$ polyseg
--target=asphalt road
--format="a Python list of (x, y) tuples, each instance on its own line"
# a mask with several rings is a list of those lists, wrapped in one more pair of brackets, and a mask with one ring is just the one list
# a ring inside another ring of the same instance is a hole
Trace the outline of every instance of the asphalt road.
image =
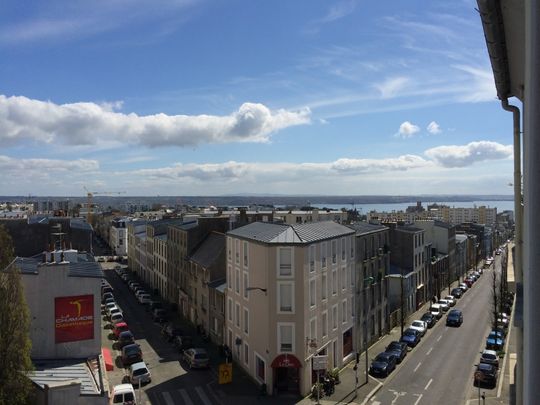
[[(222, 404), (213, 387), (216, 380), (216, 374), (214, 369), (204, 370), (192, 370), (182, 367), (181, 357), (177, 350), (161, 336), (161, 325), (153, 322), (150, 315), (137, 300), (129, 288), (116, 274), (112, 269), (118, 263), (102, 263), (106, 278), (113, 287), (115, 299), (122, 310), (129, 327), (142, 349), (143, 359), (147, 364), (152, 376), (152, 382), (142, 387), (140, 391), (136, 388), (138, 399), (137, 404), (178, 405), (201, 405)], [(108, 327), (108, 323), (103, 319), (102, 336), (102, 345), (110, 349), (115, 365), (114, 370), (107, 373), (111, 389), (114, 385), (121, 384), (126, 374), (126, 370), (122, 367), (119, 356), (121, 352), (113, 348), (112, 330)]]
[[(463, 310), (464, 322), (460, 327), (445, 327), (445, 314), (433, 328), (428, 331), (416, 348), (410, 350), (404, 361), (384, 383), (383, 387), (371, 401), (373, 405), (387, 404), (398, 405), (416, 405), (429, 404), (462, 405), (470, 398), (477, 396), (477, 388), (473, 387), (474, 366), (479, 360), (479, 354), (484, 348), (485, 340), (490, 328), (490, 312), (492, 296), (492, 275), (495, 270), (487, 270), (456, 304), (455, 308)], [(500, 259), (498, 255), (493, 268), (500, 269)], [(486, 392), (491, 390), (482, 388)]]

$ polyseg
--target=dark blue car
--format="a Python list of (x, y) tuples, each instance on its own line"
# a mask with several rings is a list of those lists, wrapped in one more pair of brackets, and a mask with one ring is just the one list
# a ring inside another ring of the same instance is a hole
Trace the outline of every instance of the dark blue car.
[(400, 342), (406, 343), (409, 347), (413, 348), (418, 344), (420, 340), (420, 336), (419, 332), (413, 329), (409, 328), (404, 331), (402, 337), (401, 335)]
[(492, 331), (488, 336), (486, 342), (486, 348), (488, 349), (499, 350), (503, 348), (504, 344), (504, 339), (501, 333), (500, 332)]
[(408, 347), (406, 343), (403, 342), (393, 341), (386, 347), (386, 352), (388, 352), (396, 356), (397, 363), (401, 363), (405, 356), (406, 356)]
[(386, 352), (378, 354), (376, 358), (372, 361), (369, 371), (370, 375), (381, 377), (386, 377), (395, 369), (396, 365), (396, 357), (392, 353)]

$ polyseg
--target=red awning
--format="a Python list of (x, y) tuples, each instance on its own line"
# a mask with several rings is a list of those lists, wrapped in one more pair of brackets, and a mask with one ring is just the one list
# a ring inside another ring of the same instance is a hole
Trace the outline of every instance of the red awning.
[(281, 354), (274, 359), (271, 364), (272, 369), (273, 368), (301, 368), (302, 366), (300, 362), (294, 355), (288, 354)]
[(102, 348), (102, 355), (104, 360), (105, 366), (107, 371), (111, 371), (114, 369), (114, 365), (111, 354), (110, 350), (106, 348)]

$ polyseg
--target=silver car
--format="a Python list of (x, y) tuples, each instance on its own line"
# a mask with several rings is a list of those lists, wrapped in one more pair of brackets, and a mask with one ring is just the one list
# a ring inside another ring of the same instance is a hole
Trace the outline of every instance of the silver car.
[(145, 362), (140, 361), (129, 366), (129, 379), (132, 384), (136, 385), (151, 382), (151, 375)]
[(184, 359), (188, 364), (190, 369), (193, 368), (205, 368), (209, 367), (209, 358), (207, 353), (205, 349), (199, 348), (191, 348), (184, 351)]

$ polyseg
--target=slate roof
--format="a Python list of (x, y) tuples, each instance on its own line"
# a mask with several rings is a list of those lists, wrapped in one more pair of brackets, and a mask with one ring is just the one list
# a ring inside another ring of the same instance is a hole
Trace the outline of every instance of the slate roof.
[(215, 262), (219, 258), (220, 254), (225, 250), (226, 242), (225, 235), (221, 233), (213, 232), (208, 235), (191, 256), (190, 260), (196, 263), (205, 268), (210, 268)]
[(71, 228), (82, 229), (90, 231), (92, 230), (91, 224), (90, 226), (86, 221), (74, 219), (70, 221), (70, 226)]
[(389, 230), (389, 228), (383, 225), (377, 224), (373, 224), (366, 222), (359, 222), (354, 224), (348, 225), (347, 226), (355, 230), (357, 235), (369, 234), (369, 233), (387, 230)]
[(81, 381), (81, 395), (100, 395), (102, 391), (96, 382), (94, 376), (85, 359), (70, 359), (68, 360), (52, 360), (36, 361), (34, 364), (34, 370), (27, 373), (27, 376), (36, 384), (42, 388), (47, 384), (59, 383), (76, 379)]
[(228, 235), (235, 236), (241, 238), (258, 241), (266, 243), (285, 244), (302, 244), (325, 240), (346, 235), (354, 234), (354, 230), (332, 221), (322, 221), (318, 222), (291, 225), (260, 222), (255, 222), (228, 232)]
[(396, 231), (413, 232), (418, 232), (425, 231), (421, 228), (409, 225), (404, 225), (406, 226), (399, 226), (395, 228)]

